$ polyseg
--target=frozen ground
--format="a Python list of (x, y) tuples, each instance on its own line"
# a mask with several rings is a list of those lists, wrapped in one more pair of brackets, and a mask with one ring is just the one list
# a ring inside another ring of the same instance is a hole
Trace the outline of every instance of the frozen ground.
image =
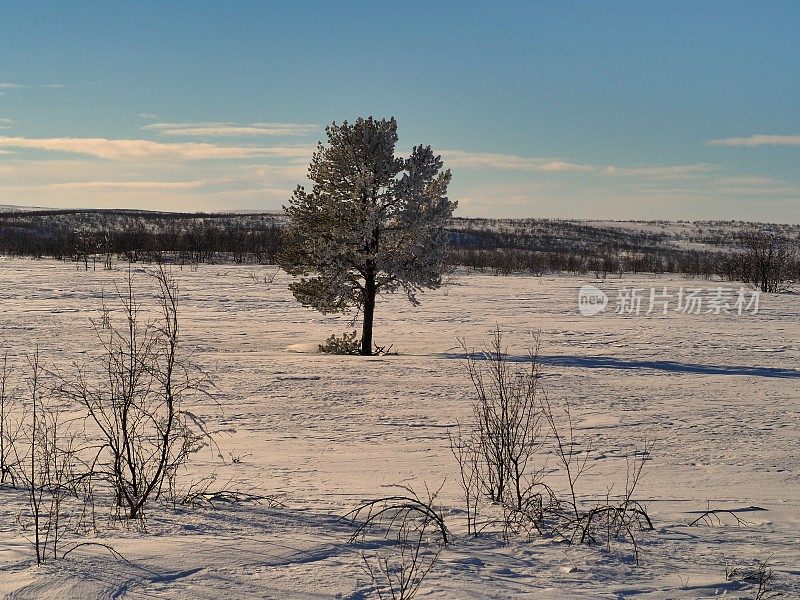
[[(176, 271), (181, 287), (186, 350), (214, 375), (219, 391), (219, 406), (207, 401), (192, 408), (215, 424), (224, 461), (208, 452), (198, 455), (185, 483), (212, 472), (235, 488), (279, 496), (284, 507), (244, 504), (151, 511), (146, 532), (102, 521), (99, 536), (127, 558), (124, 563), (96, 546), (37, 568), (16, 517), (25, 509), (21, 494), (4, 488), (0, 493), (0, 592), (12, 598), (370, 598), (370, 591), (355, 548), (347, 543), (351, 528), (336, 519), (362, 499), (390, 493), (392, 484), (439, 487), (455, 537), (423, 585), (422, 596), (434, 598), (639, 598), (755, 597), (752, 584), (725, 581), (725, 568), (768, 560), (775, 572), (774, 587), (788, 597), (800, 597), (800, 295), (765, 295), (758, 315), (581, 316), (577, 310), (577, 289), (591, 280), (572, 277), (503, 277), (463, 275), (453, 285), (422, 296), (422, 306), (413, 308), (396, 297), (379, 302), (376, 337), (379, 344), (392, 344), (399, 355), (371, 358), (321, 356), (307, 351), (330, 335), (347, 330), (347, 319), (323, 317), (294, 303), (281, 274), (269, 285), (249, 277), (265, 268), (202, 265), (197, 271)], [(657, 443), (638, 495), (647, 502), (657, 529), (641, 536), (641, 565), (634, 565), (626, 548), (570, 547), (548, 540), (502, 542), (492, 534), (472, 541), (463, 536), (456, 466), (448, 450), (447, 428), (469, 414), (468, 382), (457, 352), (457, 335), (478, 347), (497, 324), (506, 331), (511, 353), (522, 353), (531, 330), (541, 330), (546, 390), (553, 402), (571, 401), (580, 435), (597, 447), (583, 490), (599, 496), (625, 472), (625, 456), (645, 438)], [(123, 272), (82, 272), (59, 262), (0, 259), (0, 343), (18, 364), (37, 342), (46, 361), (67, 364), (90, 346), (89, 318), (98, 316), (99, 295), (122, 281)], [(748, 525), (686, 526), (707, 507), (733, 509), (756, 506), (766, 510), (740, 513)], [(714, 287), (711, 282), (638, 278), (597, 284), (612, 296), (622, 287)]]

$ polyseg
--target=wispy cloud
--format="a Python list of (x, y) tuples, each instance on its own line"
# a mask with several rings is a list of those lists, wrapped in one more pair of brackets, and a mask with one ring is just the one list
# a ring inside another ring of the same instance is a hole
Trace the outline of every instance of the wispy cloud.
[(747, 137), (734, 137), (710, 140), (705, 143), (709, 146), (725, 146), (729, 147), (742, 146), (748, 146), (752, 147), (761, 146), (774, 146), (778, 145), (787, 146), (795, 146), (800, 145), (800, 135), (754, 135)]
[(63, 84), (48, 84), (34, 85), (24, 84), (9, 82), (0, 82), (0, 89), (57, 89), (67, 87)]
[(710, 172), (716, 169), (715, 165), (704, 163), (685, 165), (661, 165), (603, 166), (576, 163), (559, 159), (524, 157), (518, 155), (472, 152), (457, 150), (446, 150), (441, 153), (446, 162), (446, 166), (466, 168), (553, 173), (593, 173), (614, 176), (657, 178), (674, 178), (687, 177)]
[(645, 165), (623, 166), (607, 166), (602, 169), (602, 172), (609, 175), (653, 178), (660, 179), (683, 178), (714, 171), (719, 167), (706, 163), (696, 163), (698, 164), (680, 165), (652, 166)]
[(800, 186), (784, 180), (768, 177), (753, 175), (744, 175), (718, 178), (712, 182), (714, 192), (732, 195), (757, 196), (790, 197), (800, 198)]
[(308, 169), (308, 162), (307, 157), (291, 161), (286, 161), (282, 164), (267, 164), (263, 163), (246, 166), (239, 171), (246, 177), (264, 180), (278, 180), (296, 182), (302, 181), (306, 178)]
[(162, 143), (145, 140), (96, 138), (44, 138), (0, 137), (0, 147), (20, 148), (80, 154), (110, 160), (144, 160), (163, 159), (190, 160), (221, 159), (237, 159), (268, 156), (288, 158), (305, 158), (311, 155), (314, 147), (307, 145), (271, 147), (237, 146), (222, 146), (206, 143)]
[(45, 185), (49, 189), (53, 190), (118, 191), (166, 191), (195, 190), (239, 183), (231, 179), (221, 178), (219, 179), (208, 179), (188, 181), (98, 181), (57, 183)]
[(154, 123), (146, 125), (142, 129), (157, 131), (161, 135), (192, 137), (211, 137), (215, 136), (224, 137), (251, 136), (302, 136), (320, 129), (319, 125), (298, 123), (255, 123), (243, 125), (230, 122), (201, 122), (197, 123)]
[(775, 178), (756, 175), (744, 175), (740, 176), (732, 176), (720, 178), (714, 181), (714, 184), (721, 185), (726, 185), (748, 187), (773, 187), (777, 185), (784, 185), (783, 181)]
[(459, 150), (445, 150), (441, 153), (446, 162), (446, 166), (503, 170), (533, 171), (546, 172), (589, 172), (597, 169), (589, 165), (583, 165), (555, 159), (537, 158), (524, 157), (515, 155), (475, 152)]

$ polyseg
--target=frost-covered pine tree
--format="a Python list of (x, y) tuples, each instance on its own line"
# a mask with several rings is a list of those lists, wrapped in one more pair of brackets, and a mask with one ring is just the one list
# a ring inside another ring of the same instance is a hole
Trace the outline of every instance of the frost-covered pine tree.
[(310, 193), (298, 185), (288, 206), (284, 207), (290, 222), (286, 245), (279, 262), (282, 269), (300, 278), (289, 286), (297, 300), (324, 313), (343, 312), (354, 306), (363, 312), (361, 354), (372, 354), (372, 329), (377, 294), (403, 290), (412, 304), (418, 305), (417, 292), (440, 287), (447, 234), (445, 228), (457, 204), (446, 196), (451, 176), (449, 170), (442, 171), (442, 160), (427, 146), (415, 146), (408, 158), (394, 157), (398, 126), (395, 119), (376, 120), (371, 117), (351, 123), (332, 124), (326, 128), (327, 144), (320, 142), (309, 166), (308, 177), (314, 183)]

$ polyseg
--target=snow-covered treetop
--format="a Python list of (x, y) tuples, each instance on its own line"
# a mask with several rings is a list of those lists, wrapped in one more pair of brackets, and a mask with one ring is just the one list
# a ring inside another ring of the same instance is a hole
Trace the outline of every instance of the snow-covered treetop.
[(440, 286), (445, 244), (447, 240), (445, 228), (457, 204), (447, 198), (447, 187), (451, 178), (449, 170), (442, 171), (442, 159), (428, 146), (415, 146), (409, 158), (395, 157), (394, 150), (398, 139), (396, 119), (376, 120), (371, 117), (351, 123), (332, 124), (326, 128), (327, 144), (319, 143), (309, 168), (309, 178), (314, 182), (310, 193), (299, 185), (285, 210), (290, 220), (290, 237), (280, 265), (291, 274), (302, 276), (292, 287), (295, 296), (304, 304), (325, 312), (337, 312), (362, 303), (366, 292), (374, 286), (374, 292), (390, 292), (402, 287), (411, 302), (416, 303), (416, 291)]

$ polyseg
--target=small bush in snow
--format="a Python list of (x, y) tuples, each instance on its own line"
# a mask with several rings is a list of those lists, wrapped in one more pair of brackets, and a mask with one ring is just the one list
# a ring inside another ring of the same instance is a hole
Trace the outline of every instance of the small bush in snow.
[(84, 409), (101, 434), (101, 450), (97, 458), (99, 477), (113, 486), (116, 507), (129, 519), (143, 519), (146, 505), (174, 491), (176, 473), (187, 463), (189, 456), (207, 444), (209, 437), (202, 422), (193, 414), (183, 409), (183, 398), (193, 394), (203, 394), (210, 383), (202, 373), (196, 375), (182, 359), (180, 351), (178, 287), (175, 280), (160, 266), (153, 275), (158, 287), (157, 301), (158, 305), (157, 317), (148, 320), (138, 297), (133, 275), (129, 270), (127, 286), (118, 293), (125, 325), (104, 330), (97, 328), (99, 350), (92, 367), (77, 367), (72, 377), (61, 377), (60, 391)]
[(379, 599), (410, 600), (416, 596), (423, 582), (437, 562), (442, 549), (449, 542), (449, 531), (444, 522), (444, 516), (435, 505), (439, 490), (432, 493), (428, 490), (427, 498), (421, 498), (409, 487), (399, 486), (405, 493), (366, 501), (345, 516), (357, 528), (350, 541), (365, 540), (368, 533), (379, 533), (384, 540), (394, 539), (395, 543), (382, 551), (361, 552), (362, 568), (370, 578), (373, 588)]
[(16, 483), (16, 470), (18, 465), (14, 455), (16, 442), (20, 434), (21, 424), (14, 419), (16, 401), (11, 384), (11, 370), (8, 365), (8, 357), (6, 353), (3, 357), (0, 369), (0, 484), (10, 483), (13, 487)]
[(361, 353), (361, 340), (357, 338), (357, 331), (350, 333), (343, 333), (341, 337), (336, 336), (335, 334), (330, 336), (325, 343), (318, 346), (319, 352), (327, 354), (342, 355), (357, 355)]
[[(503, 346), (501, 332), (496, 330), (488, 347), (481, 353), (470, 352), (461, 341), (467, 356), (466, 367), (476, 393), (472, 422), (459, 425), (457, 433), (450, 436), (450, 448), (459, 465), (460, 481), (466, 506), (468, 534), (476, 535), (488, 527), (499, 526), (504, 536), (527, 534), (557, 536), (568, 543), (603, 544), (609, 547), (614, 540), (630, 542), (638, 562), (637, 533), (654, 528), (645, 507), (633, 497), (650, 452), (650, 445), (634, 453), (627, 463), (626, 484), (623, 493), (612, 496), (610, 492), (602, 501), (584, 499), (579, 493), (578, 480), (587, 469), (590, 453), (577, 437), (568, 403), (559, 414), (538, 386), (538, 338), (522, 367), (516, 367)], [(561, 475), (567, 480), (565, 493), (547, 483), (545, 474)], [(548, 454), (556, 457), (555, 469), (545, 463)]]

